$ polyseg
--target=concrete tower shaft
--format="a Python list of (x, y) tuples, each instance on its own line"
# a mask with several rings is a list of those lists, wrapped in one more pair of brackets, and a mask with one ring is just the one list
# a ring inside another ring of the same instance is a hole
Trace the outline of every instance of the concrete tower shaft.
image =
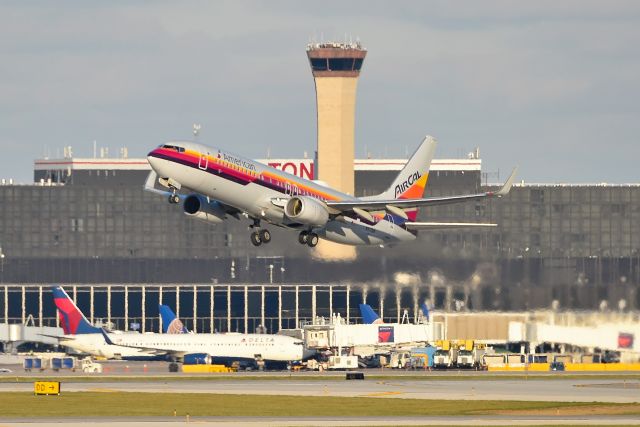
[(317, 150), (316, 177), (334, 188), (350, 194), (354, 194), (354, 174), (353, 170), (354, 152), (355, 104), (358, 77), (367, 52), (358, 44), (325, 43), (308, 45), (307, 52), (315, 81), (317, 108)]

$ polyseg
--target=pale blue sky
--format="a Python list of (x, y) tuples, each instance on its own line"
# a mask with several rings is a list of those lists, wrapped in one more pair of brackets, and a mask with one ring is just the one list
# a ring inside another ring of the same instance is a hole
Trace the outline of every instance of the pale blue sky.
[(114, 153), (126, 145), (131, 156), (141, 156), (165, 140), (190, 137), (192, 122), (202, 123), (201, 141), (259, 159), (270, 149), (272, 157), (299, 157), (316, 149), (315, 91), (304, 48), (311, 38), (344, 39), (345, 33), (360, 39), (369, 52), (359, 81), (357, 106), (356, 157), (363, 157), (366, 146), (373, 156), (401, 157), (412, 151), (427, 132), (440, 140), (437, 157), (459, 156), (479, 145), (485, 171), (505, 173), (518, 163), (521, 177), (530, 182), (640, 182), (637, 164), (640, 151), (640, 2), (605, 1), (329, 2), (95, 2), (73, 1), (39, 2), (8, 1), (0, 5), (0, 177), (29, 182), (32, 178), (32, 162), (47, 150), (52, 157), (66, 145), (72, 145), (76, 156), (91, 156), (94, 139)]

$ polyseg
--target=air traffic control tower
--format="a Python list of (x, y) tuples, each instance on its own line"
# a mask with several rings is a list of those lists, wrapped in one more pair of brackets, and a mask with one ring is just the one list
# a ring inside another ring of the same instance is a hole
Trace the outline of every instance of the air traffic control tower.
[(354, 194), (354, 136), (356, 89), (361, 67), (367, 52), (357, 41), (356, 43), (330, 43), (308, 44), (307, 51), (315, 82), (317, 107), (317, 161), (315, 165), (316, 179), (323, 181), (331, 187), (352, 195)]

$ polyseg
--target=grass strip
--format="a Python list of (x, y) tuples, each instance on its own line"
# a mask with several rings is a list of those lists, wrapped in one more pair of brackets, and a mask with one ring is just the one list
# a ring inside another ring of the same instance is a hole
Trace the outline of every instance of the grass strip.
[(498, 401), (463, 401), (408, 399), (386, 399), (359, 397), (331, 397), (243, 395), (227, 395), (192, 393), (175, 393), (85, 392), (64, 392), (59, 396), (37, 396), (24, 392), (1, 392), (2, 417), (64, 417), (171, 416), (175, 413), (179, 416), (273, 416), (281, 417), (294, 416), (411, 416), (488, 415), (510, 411), (547, 411), (571, 409), (574, 413), (582, 411), (595, 415), (589, 408), (618, 408), (616, 413), (640, 414), (640, 404), (629, 404), (574, 402)]

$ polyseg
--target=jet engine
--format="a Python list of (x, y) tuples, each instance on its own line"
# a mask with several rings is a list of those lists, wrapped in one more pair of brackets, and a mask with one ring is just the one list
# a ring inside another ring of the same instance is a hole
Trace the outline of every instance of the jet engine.
[(222, 223), (226, 217), (226, 213), (220, 204), (215, 201), (210, 201), (207, 197), (197, 194), (194, 194), (187, 196), (183, 203), (183, 211), (188, 217), (200, 220), (209, 223)]
[(297, 196), (289, 199), (285, 207), (285, 213), (288, 218), (296, 222), (311, 226), (323, 226), (328, 222), (329, 214), (325, 205), (321, 202), (314, 198), (303, 196)]

